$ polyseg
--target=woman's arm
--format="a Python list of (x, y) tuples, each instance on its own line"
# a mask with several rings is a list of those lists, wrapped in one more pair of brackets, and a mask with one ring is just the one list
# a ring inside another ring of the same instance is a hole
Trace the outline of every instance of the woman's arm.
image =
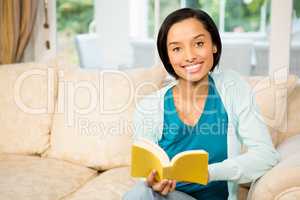
[(159, 125), (160, 117), (161, 112), (160, 111), (159, 104), (160, 98), (159, 100), (158, 92), (157, 92), (143, 98), (138, 104), (134, 112), (133, 117), (133, 139), (136, 140), (140, 138), (145, 138), (157, 144), (158, 138), (160, 135), (157, 130)]
[(236, 74), (234, 88), (230, 93), (232, 100), (232, 110), (237, 121), (236, 125), (237, 135), (241, 142), (247, 147), (248, 151), (245, 153), (235, 157), (227, 159), (222, 162), (216, 163), (209, 165), (210, 180), (224, 180), (235, 181), (239, 183), (245, 183), (250, 182), (260, 177), (278, 163), (279, 159), (279, 155), (273, 146), (269, 132), (264, 122), (261, 114), (255, 100), (255, 96), (248, 83)]

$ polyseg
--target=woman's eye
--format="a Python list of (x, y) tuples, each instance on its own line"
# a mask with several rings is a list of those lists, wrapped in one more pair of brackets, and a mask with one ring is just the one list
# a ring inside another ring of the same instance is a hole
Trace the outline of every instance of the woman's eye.
[(196, 47), (202, 47), (204, 44), (204, 42), (196, 42)]
[(179, 52), (180, 50), (180, 48), (178, 47), (176, 47), (171, 50), (174, 52)]

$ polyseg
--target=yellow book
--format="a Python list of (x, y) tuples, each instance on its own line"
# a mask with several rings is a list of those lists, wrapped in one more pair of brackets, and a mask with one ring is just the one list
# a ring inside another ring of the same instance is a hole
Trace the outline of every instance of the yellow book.
[(132, 145), (131, 158), (131, 177), (148, 177), (152, 170), (154, 169), (158, 172), (156, 178), (158, 181), (164, 179), (172, 179), (178, 181), (188, 182), (201, 184), (206, 185), (208, 181), (208, 153), (203, 150), (190, 150), (182, 152), (176, 155), (170, 160), (166, 152), (158, 145), (146, 139), (141, 139)]

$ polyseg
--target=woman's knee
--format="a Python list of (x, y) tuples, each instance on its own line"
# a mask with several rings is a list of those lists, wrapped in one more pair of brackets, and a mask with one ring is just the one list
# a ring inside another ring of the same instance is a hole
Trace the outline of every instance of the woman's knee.
[(122, 200), (148, 200), (153, 199), (153, 193), (152, 189), (145, 184), (146, 183), (142, 181), (140, 182), (139, 182), (130, 190), (123, 195)]

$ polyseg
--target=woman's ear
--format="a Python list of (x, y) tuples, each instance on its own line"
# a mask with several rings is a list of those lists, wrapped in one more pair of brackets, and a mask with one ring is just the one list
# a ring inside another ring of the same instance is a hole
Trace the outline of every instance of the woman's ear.
[(217, 53), (217, 48), (214, 44), (213, 47), (213, 53)]

